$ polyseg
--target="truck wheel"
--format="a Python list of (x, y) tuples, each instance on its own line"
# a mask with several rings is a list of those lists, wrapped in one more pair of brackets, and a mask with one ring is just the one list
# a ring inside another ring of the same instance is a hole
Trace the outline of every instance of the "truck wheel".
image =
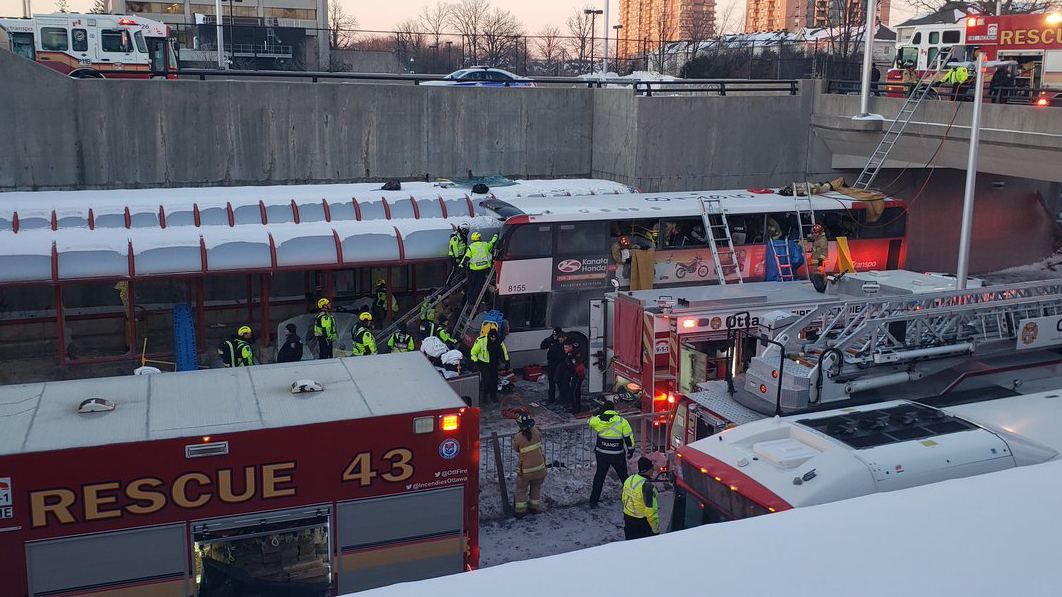
[(71, 72), (69, 76), (73, 78), (82, 79), (104, 79), (103, 75), (97, 71), (93, 70), (85, 69), (80, 70), (76, 70)]

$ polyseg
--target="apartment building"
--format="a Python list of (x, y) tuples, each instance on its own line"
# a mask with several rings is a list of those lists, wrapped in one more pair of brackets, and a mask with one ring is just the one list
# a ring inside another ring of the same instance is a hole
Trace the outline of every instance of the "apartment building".
[(716, 0), (620, 0), (620, 39), (618, 51), (621, 58), (643, 55), (653, 51), (662, 43), (686, 40), (702, 41), (716, 36)]

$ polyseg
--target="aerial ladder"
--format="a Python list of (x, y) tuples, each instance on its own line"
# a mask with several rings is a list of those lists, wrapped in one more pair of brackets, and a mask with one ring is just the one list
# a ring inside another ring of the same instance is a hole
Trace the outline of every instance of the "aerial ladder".
[(990, 355), (1014, 352), (1025, 320), (1062, 314), (1062, 280), (933, 293), (884, 297), (823, 305), (800, 317), (789, 314), (788, 322), (780, 313), (778, 330), (768, 346), (749, 363), (743, 391), (734, 396), (739, 402), (760, 412), (774, 412), (780, 385), (782, 411), (791, 411), (852, 398), (854, 394), (920, 380), (955, 365), (973, 355)]

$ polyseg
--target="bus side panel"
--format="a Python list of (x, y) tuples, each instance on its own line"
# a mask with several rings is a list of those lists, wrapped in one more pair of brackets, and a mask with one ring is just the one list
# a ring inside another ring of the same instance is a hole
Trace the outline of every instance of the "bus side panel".
[(611, 326), (614, 333), (612, 346), (616, 362), (632, 371), (640, 371), (643, 327), (641, 302), (618, 294), (615, 304), (613, 325)]

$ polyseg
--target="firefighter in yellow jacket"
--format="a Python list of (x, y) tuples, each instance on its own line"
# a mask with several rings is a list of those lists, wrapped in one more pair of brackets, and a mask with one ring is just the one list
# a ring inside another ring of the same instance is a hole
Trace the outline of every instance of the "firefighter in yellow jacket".
[(643, 457), (638, 460), (638, 473), (630, 476), (623, 483), (622, 500), (624, 515), (624, 533), (627, 540), (642, 538), (659, 534), (659, 515), (658, 492), (651, 482), (653, 463), (647, 458)]
[(547, 474), (547, 470), (541, 433), (535, 426), (534, 420), (527, 414), (521, 414), (517, 420), (519, 431), (513, 436), (512, 445), (513, 449), (518, 455), (517, 476), (515, 498), (515, 511), (517, 518), (525, 515), (529, 509), (533, 513), (542, 512), (542, 486)]

